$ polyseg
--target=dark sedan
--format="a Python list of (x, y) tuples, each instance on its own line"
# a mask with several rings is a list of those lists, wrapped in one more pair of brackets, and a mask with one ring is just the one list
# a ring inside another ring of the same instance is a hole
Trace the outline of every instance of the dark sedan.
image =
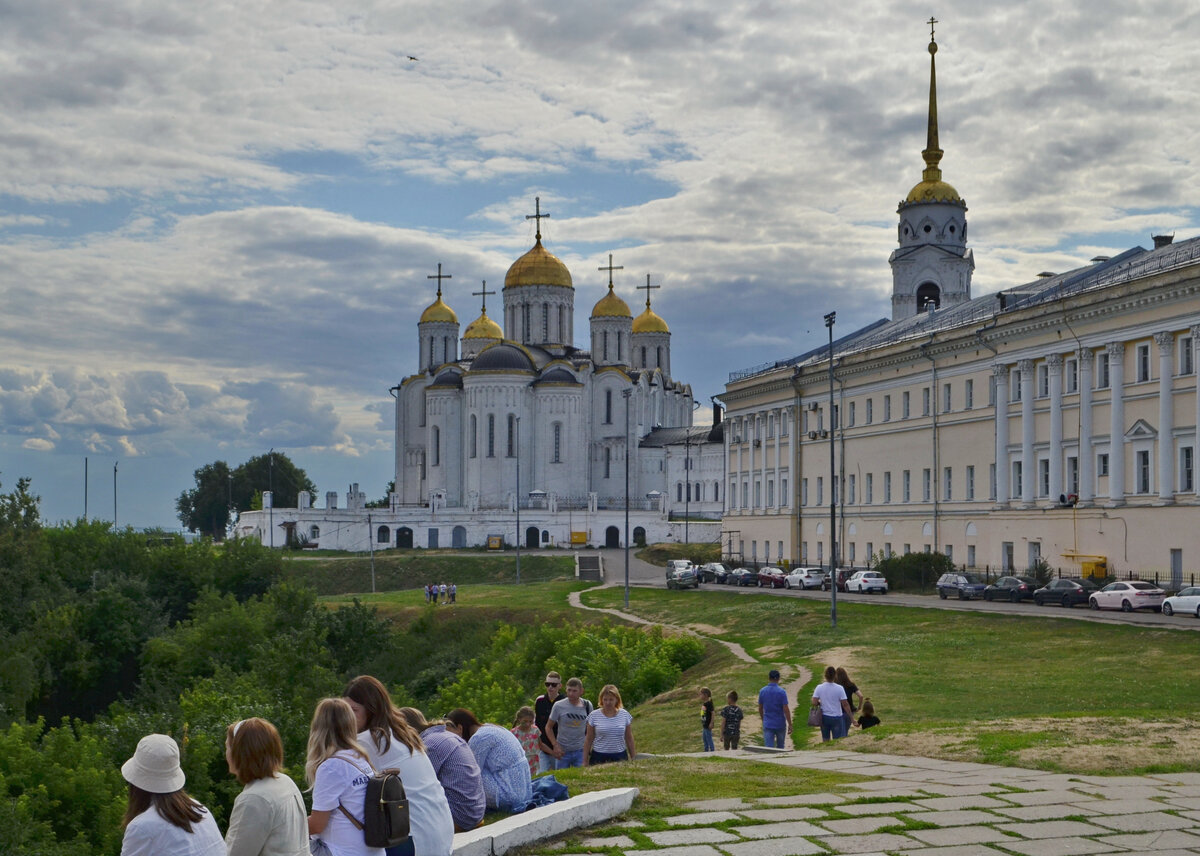
[(787, 588), (786, 577), (781, 569), (769, 566), (760, 569), (757, 578), (758, 587), (777, 588)]
[(1049, 603), (1056, 603), (1064, 607), (1072, 607), (1077, 604), (1086, 604), (1092, 594), (1100, 588), (1089, 578), (1060, 578), (1051, 581), (1047, 586), (1037, 589), (1033, 594), (1033, 601), (1039, 606)]
[(1000, 577), (995, 583), (986, 586), (983, 596), (986, 601), (999, 600), (1006, 600), (1012, 602), (1018, 602), (1025, 599), (1031, 599), (1037, 586), (1036, 582), (1031, 578), (1015, 576)]
[(738, 586), (753, 586), (757, 585), (757, 574), (750, 570), (745, 568), (738, 568), (729, 572), (726, 578), (726, 584)]

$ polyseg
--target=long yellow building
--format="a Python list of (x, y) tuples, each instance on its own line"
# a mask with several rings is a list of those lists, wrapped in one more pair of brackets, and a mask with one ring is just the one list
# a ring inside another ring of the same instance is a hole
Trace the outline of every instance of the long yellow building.
[(974, 259), (967, 245), (966, 204), (941, 175), (937, 130), (936, 83), (932, 41), (929, 124), (923, 177), (899, 206), (898, 248), (890, 258), (893, 275), (892, 316), (833, 342), (833, 392), (829, 387), (830, 347), (732, 374), (722, 397), (728, 409), (725, 437), (728, 486), (722, 538), (726, 552), (749, 562), (827, 563), (836, 537), (839, 564), (866, 567), (873, 555), (938, 550), (967, 567), (1022, 570), (1040, 559), (1067, 572), (1103, 560), (1110, 570), (1185, 580), (1200, 568), (1200, 499), (1195, 471), (1200, 409), (1200, 239), (1156, 238), (1152, 249), (1135, 248), (1066, 273), (1043, 273), (1033, 282), (974, 299), (969, 295)]

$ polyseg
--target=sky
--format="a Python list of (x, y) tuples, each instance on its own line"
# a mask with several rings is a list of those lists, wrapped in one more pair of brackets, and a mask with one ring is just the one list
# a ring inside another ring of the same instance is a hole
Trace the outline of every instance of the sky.
[(1150, 242), (1151, 234), (1200, 235), (1200, 3), (1091, 0), (960, 2), (927, 8), (885, 0), (835, 4), (796, 0), (295, 2), (185, 4), (163, 0), (0, 0), (0, 491), (29, 476), (48, 522), (73, 520), (86, 513), (124, 525), (178, 527), (174, 501), (200, 466), (219, 459), (235, 465), (272, 448), (288, 454), (324, 492), (355, 484), (379, 499), (393, 471), (392, 387), (417, 369), (416, 319), (435, 296), (430, 274), (443, 264), (446, 297), (464, 327), (478, 315), (480, 282), (498, 289), (509, 265), (533, 244), (534, 197), (541, 197), (543, 242), (573, 271), (576, 343), (586, 347), (589, 309), (605, 293), (607, 253), (613, 253), (616, 289), (637, 312), (647, 273), (658, 284), (653, 307), (672, 327), (673, 369), (702, 403), (722, 392), (729, 372), (801, 353), (825, 340), (822, 315), (836, 310), (838, 336), (889, 314), (898, 203), (921, 178), (929, 78), (929, 15), (936, 15), (940, 139), (944, 177), (967, 202), (975, 297)]

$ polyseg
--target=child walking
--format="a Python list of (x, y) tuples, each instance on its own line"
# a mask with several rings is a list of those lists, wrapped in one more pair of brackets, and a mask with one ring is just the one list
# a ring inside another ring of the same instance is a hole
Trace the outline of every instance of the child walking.
[(855, 724), (860, 728), (865, 730), (874, 726), (881, 724), (881, 720), (876, 716), (874, 706), (870, 699), (868, 698), (863, 701), (861, 709), (861, 714)]
[(712, 729), (714, 714), (714, 707), (711, 690), (707, 687), (703, 687), (698, 691), (702, 702), (701, 715), (703, 746), (703, 751), (708, 752), (715, 751)]
[(740, 727), (743, 716), (743, 710), (736, 704), (739, 697), (737, 691), (730, 691), (726, 697), (727, 705), (721, 709), (720, 714), (723, 720), (722, 734), (724, 750), (738, 749), (740, 737)]
[(537, 777), (539, 766), (539, 747), (541, 731), (535, 724), (535, 712), (531, 706), (523, 706), (516, 713), (514, 726), (510, 731), (519, 741), (529, 764), (531, 777)]

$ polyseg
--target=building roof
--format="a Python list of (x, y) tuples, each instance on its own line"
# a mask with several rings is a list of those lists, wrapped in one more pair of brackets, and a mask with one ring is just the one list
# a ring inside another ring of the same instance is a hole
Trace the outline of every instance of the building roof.
[(686, 443), (697, 445), (708, 442), (723, 442), (723, 421), (710, 426), (702, 426), (663, 428), (655, 428), (641, 439), (639, 446), (643, 448), (660, 448), (672, 445), (682, 445)]
[(470, 365), (470, 371), (510, 371), (533, 372), (535, 368), (533, 360), (524, 348), (509, 342), (501, 342), (487, 347), (478, 354)]
[(632, 313), (627, 303), (615, 294), (612, 283), (610, 281), (607, 294), (596, 303), (593, 309), (591, 318), (609, 317), (632, 318)]
[(540, 285), (555, 286), (573, 288), (571, 275), (565, 264), (542, 246), (540, 232), (534, 246), (510, 266), (505, 278), (505, 288)]

